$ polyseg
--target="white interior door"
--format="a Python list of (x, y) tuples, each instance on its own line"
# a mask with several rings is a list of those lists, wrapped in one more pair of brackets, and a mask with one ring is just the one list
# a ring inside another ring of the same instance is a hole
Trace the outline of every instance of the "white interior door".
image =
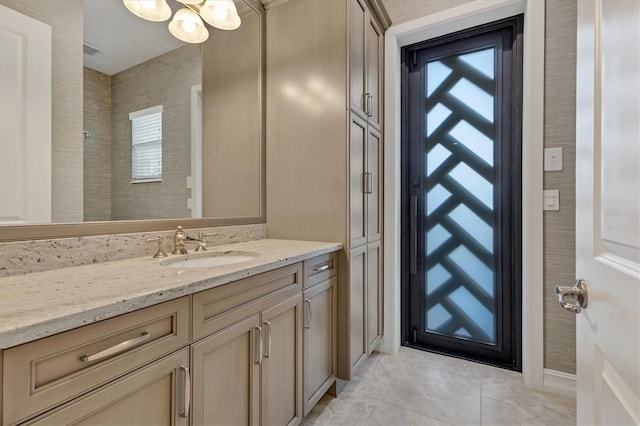
[(579, 0), (577, 34), (577, 159), (576, 194), (577, 276), (585, 280), (588, 292), (588, 306), (577, 316), (577, 372), (578, 424), (640, 425), (640, 141), (640, 2), (636, 0)]
[(0, 5), (0, 224), (51, 223), (51, 27), (43, 23)]

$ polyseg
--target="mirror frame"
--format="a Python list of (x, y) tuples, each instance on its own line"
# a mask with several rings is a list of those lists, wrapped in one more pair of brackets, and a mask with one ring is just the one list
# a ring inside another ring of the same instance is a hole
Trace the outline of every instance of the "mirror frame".
[(252, 217), (189, 218), (118, 221), (64, 223), (0, 226), (0, 243), (5, 242), (48, 239), (65, 238), (102, 235), (122, 234), (174, 230), (179, 224), (187, 228), (201, 228), (225, 226), (257, 224), (266, 223), (266, 59), (266, 12), (260, 0), (242, 0), (260, 16), (260, 77), (259, 81), (261, 113), (260, 132), (261, 181), (260, 186), (260, 216)]

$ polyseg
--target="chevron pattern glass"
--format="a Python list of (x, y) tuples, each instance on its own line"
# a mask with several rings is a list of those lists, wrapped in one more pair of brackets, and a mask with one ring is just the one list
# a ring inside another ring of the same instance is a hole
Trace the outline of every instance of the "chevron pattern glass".
[(494, 205), (495, 74), (496, 48), (490, 47), (471, 52), (449, 56), (428, 62), (426, 67), (425, 168), (426, 183), (425, 212), (425, 282), (426, 301), (425, 323), (426, 331), (494, 345), (496, 338), (495, 312)]

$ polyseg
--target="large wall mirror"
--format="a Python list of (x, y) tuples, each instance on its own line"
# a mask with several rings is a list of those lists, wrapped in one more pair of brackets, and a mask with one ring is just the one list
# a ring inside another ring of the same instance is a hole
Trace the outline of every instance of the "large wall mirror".
[[(1, 5), (51, 27), (51, 100), (50, 175), (41, 185), (12, 184), (21, 178), (19, 165), (30, 155), (38, 156), (46, 150), (21, 150), (7, 137), (0, 145), (0, 157), (17, 164), (14, 177), (7, 172), (0, 183), (0, 241), (162, 230), (181, 224), (187, 228), (265, 222), (264, 50), (265, 16), (260, 0), (234, 0), (241, 22), (240, 28), (228, 32), (208, 26), (209, 38), (201, 44), (184, 43), (172, 36), (167, 27), (169, 22), (151, 22), (133, 15), (120, 0), (0, 0)], [(51, 211), (28, 221), (15, 212), (15, 205), (28, 197), (31, 186), (35, 188), (34, 200), (50, 198)], [(173, 14), (184, 5), (176, 0), (167, 0)], [(11, 47), (15, 40), (0, 40), (0, 45)], [(31, 173), (25, 180), (33, 181), (38, 174)]]

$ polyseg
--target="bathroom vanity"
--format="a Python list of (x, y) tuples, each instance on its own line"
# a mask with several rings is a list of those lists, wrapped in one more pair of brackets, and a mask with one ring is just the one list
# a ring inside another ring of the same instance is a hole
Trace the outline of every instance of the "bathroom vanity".
[[(164, 259), (137, 258), (0, 278), (1, 425), (26, 424), (297, 424), (336, 381), (337, 310), (336, 305), (339, 244), (266, 239), (214, 247), (210, 252)], [(232, 255), (246, 254), (251, 260), (214, 267), (180, 267), (175, 259)]]

